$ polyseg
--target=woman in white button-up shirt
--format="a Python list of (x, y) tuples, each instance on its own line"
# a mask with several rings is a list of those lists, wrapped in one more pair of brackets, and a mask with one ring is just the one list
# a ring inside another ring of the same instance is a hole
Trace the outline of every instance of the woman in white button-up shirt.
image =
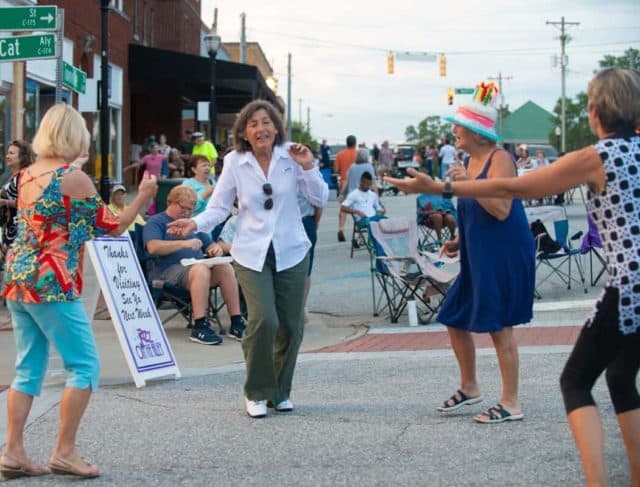
[(314, 167), (312, 152), (303, 145), (285, 143), (286, 134), (280, 113), (268, 101), (256, 100), (243, 107), (232, 130), (236, 148), (224, 158), (224, 168), (206, 209), (193, 219), (177, 220), (169, 225), (169, 231), (177, 235), (198, 231), (210, 231), (228, 216), (236, 197), (238, 201), (237, 228), (231, 249), (237, 275), (247, 303), (249, 322), (242, 343), (247, 369), (247, 377), (244, 389), (247, 412), (251, 417), (265, 417), (268, 403), (281, 413), (294, 409), (289, 395), (296, 361), (303, 334), (304, 283), (308, 269), (308, 252), (311, 246), (303, 227), (297, 200), (298, 187), (313, 206), (322, 207), (328, 200), (328, 188), (318, 169)]

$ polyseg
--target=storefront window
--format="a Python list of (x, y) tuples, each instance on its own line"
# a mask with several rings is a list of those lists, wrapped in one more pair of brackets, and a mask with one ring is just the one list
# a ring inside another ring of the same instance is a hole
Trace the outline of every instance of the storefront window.
[[(55, 104), (55, 87), (42, 84), (30, 79), (26, 81), (25, 97), (24, 136), (25, 140), (31, 141), (35, 135), (39, 122), (48, 109)], [(63, 89), (61, 96), (62, 102), (69, 102), (70, 98), (70, 92)]]

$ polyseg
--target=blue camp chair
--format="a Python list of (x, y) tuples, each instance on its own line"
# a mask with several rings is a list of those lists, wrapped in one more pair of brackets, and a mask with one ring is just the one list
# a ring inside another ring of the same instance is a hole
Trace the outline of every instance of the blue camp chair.
[[(136, 224), (133, 232), (129, 232), (133, 242), (137, 257), (139, 261), (152, 298), (157, 309), (168, 305), (173, 311), (170, 315), (161, 321), (165, 324), (176, 316), (181, 314), (187, 321), (187, 328), (193, 328), (193, 312), (190, 293), (187, 289), (172, 284), (162, 280), (150, 280), (148, 272), (148, 264), (157, 257), (150, 254), (146, 251), (143, 239), (143, 225)], [(207, 318), (218, 325), (219, 331), (222, 336), (226, 331), (219, 319), (218, 314), (226, 303), (218, 298), (218, 288), (213, 286), (210, 290), (209, 302), (207, 314)]]
[(444, 225), (439, 239), (433, 225), (432, 214), (435, 212), (452, 215), (454, 219), (458, 219), (456, 209), (451, 199), (445, 199), (441, 195), (421, 194), (416, 197), (416, 220), (419, 232), (418, 243), (418, 249), (423, 250), (434, 251), (440, 247), (443, 241), (449, 240), (454, 237), (448, 227)]
[[(541, 298), (540, 291), (541, 285), (549, 280), (557, 279), (571, 289), (572, 282), (581, 285), (587, 294), (587, 290), (581, 257), (581, 248), (571, 245), (582, 237), (584, 232), (580, 231), (570, 236), (569, 225), (565, 208), (551, 207), (547, 214), (553, 216), (544, 223), (553, 223), (554, 240), (562, 248), (558, 251), (553, 253), (543, 251), (540, 246), (541, 238), (537, 238), (536, 265), (536, 297)], [(545, 207), (537, 207), (544, 212)], [(574, 270), (577, 271), (577, 276), (573, 275)]]
[[(421, 322), (426, 323), (432, 319), (439, 309), (450, 284), (455, 280), (455, 275), (437, 267), (425, 256), (419, 253), (417, 246), (418, 236), (417, 223), (407, 218), (391, 218), (369, 223), (372, 258), (371, 266), (372, 278), (372, 293), (374, 316), (378, 315), (385, 310), (389, 312), (391, 322), (396, 323), (406, 307), (409, 300), (415, 300), (421, 313)], [(376, 292), (376, 281), (382, 292)]]

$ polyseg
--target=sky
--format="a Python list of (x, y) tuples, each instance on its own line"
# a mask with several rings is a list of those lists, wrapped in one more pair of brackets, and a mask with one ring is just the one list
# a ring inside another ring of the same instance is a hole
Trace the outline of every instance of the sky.
[[(331, 143), (343, 143), (347, 135), (352, 134), (369, 145), (387, 140), (395, 144), (404, 140), (406, 126), (417, 124), (428, 115), (445, 115), (453, 108), (446, 104), (449, 87), (473, 87), (481, 81), (502, 74), (504, 103), (513, 111), (530, 99), (551, 112), (561, 93), (561, 68), (552, 66), (552, 57), (560, 54), (559, 26), (547, 25), (547, 21), (560, 23), (561, 17), (580, 25), (568, 25), (566, 94), (570, 99), (585, 89), (600, 60), (607, 54), (620, 56), (630, 47), (640, 50), (640, 0), (533, 0), (453, 1), (415, 0), (324, 0), (316, 2), (285, 0), (202, 0), (202, 19), (208, 26), (212, 23), (214, 8), (218, 8), (218, 30), (223, 42), (240, 42), (240, 12), (246, 13), (247, 40), (260, 44), (278, 79), (278, 94), (287, 100), (287, 54), (292, 55), (291, 117), (306, 124), (308, 109), (311, 133), (317, 140), (326, 139)], [(447, 76), (439, 76), (437, 62), (395, 60), (395, 74), (387, 74), (387, 55), (388, 51), (445, 54), (447, 59)], [(469, 100), (470, 96), (456, 95), (453, 106)]]

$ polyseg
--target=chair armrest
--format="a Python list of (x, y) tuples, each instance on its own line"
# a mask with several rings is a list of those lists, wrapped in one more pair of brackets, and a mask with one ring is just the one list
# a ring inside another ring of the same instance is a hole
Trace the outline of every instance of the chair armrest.
[(376, 256), (377, 261), (378, 260), (387, 261), (392, 261), (409, 262), (413, 263), (416, 262), (415, 258), (409, 256), (403, 257), (398, 257), (380, 256)]

